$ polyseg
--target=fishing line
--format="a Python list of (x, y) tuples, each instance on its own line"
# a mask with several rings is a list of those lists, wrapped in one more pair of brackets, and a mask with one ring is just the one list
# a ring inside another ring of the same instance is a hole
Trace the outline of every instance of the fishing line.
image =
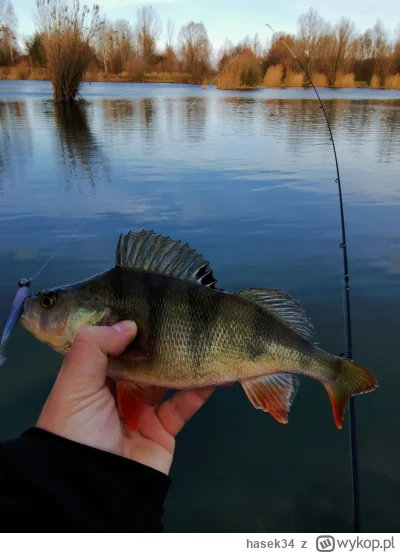
[(37, 272), (34, 276), (29, 279), (29, 285), (44, 269), (56, 256), (64, 247), (77, 233), (84, 225), (89, 219), (91, 217), (87, 217), (69, 237), (50, 257), (47, 261)]
[[(293, 51), (279, 34), (267, 23), (266, 24), (284, 45), (303, 70), (316, 94), (327, 124), (334, 154), (337, 176), (335, 180), (338, 187), (338, 193), (340, 208), (341, 227), (342, 241), (339, 247), (343, 250), (344, 289), (344, 308), (345, 352), (341, 355), (352, 360), (352, 336), (350, 302), (350, 291), (346, 233), (344, 211), (341, 182), (337, 154), (331, 127), (324, 105), (316, 88), (308, 72), (302, 63)], [(353, 528), (354, 532), (360, 532), (360, 506), (359, 483), (359, 470), (357, 440), (355, 404), (353, 395), (349, 401), (349, 424), (350, 448), (353, 501)]]
[[(87, 217), (71, 235), (51, 256), (48, 260), (39, 270), (34, 276), (29, 279), (29, 285), (45, 268), (54, 258), (65, 246), (73, 237), (84, 225), (90, 217)], [(229, 66), (248, 46), (246, 43), (237, 53), (224, 67), (217, 75), (209, 84), (210, 85), (214, 84), (216, 80), (220, 77)], [(193, 105), (202, 97), (198, 96), (194, 101), (189, 104), (187, 111), (188, 112)]]
[[(84, 225), (88, 221), (90, 217), (87, 217), (69, 237), (51, 256), (47, 261), (37, 272), (34, 276), (27, 280), (25, 286), (29, 286), (32, 282), (46, 267), (56, 256), (65, 246), (77, 233)], [(220, 77), (229, 66), (247, 47), (248, 47), (246, 43), (239, 51), (224, 67), (220, 73), (208, 84), (210, 85), (214, 84), (216, 80)], [(201, 96), (198, 96), (194, 101), (189, 104), (187, 111), (188, 112), (193, 105), (199, 100)]]

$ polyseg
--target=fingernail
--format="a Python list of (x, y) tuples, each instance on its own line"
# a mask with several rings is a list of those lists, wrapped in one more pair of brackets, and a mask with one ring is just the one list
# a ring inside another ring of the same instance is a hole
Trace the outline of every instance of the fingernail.
[(111, 327), (118, 332), (123, 333), (128, 333), (128, 332), (132, 333), (137, 331), (137, 326), (135, 322), (131, 321), (127, 320), (129, 321), (123, 321), (116, 324)]

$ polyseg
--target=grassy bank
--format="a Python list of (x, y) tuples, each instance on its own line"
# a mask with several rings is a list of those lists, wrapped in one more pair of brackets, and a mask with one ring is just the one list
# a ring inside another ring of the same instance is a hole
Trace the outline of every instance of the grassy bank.
[[(170, 72), (153, 72), (147, 73), (139, 71), (134, 73), (130, 73), (126, 71), (118, 74), (110, 73), (88, 71), (85, 75), (83, 80), (86, 82), (136, 82), (159, 83), (192, 84), (202, 84), (203, 80), (195, 82), (190, 73), (178, 72), (168, 73)], [(27, 66), (13, 66), (9, 67), (0, 67), (0, 80), (50, 80), (47, 70), (43, 68), (31, 68)]]
[[(126, 71), (119, 74), (89, 71), (85, 74), (84, 82), (101, 82), (132, 83), (136, 82), (149, 83), (194, 84), (203, 84), (204, 89), (207, 85), (207, 79), (195, 82), (190, 73), (178, 72), (142, 72), (130, 73)], [(300, 88), (306, 86), (302, 73), (291, 72), (282, 80), (282, 72), (272, 67), (266, 73), (263, 84), (253, 86), (243, 85), (237, 85), (234, 80), (226, 79), (224, 83), (217, 83), (221, 89), (233, 91), (254, 90), (261, 87), (268, 88), (289, 88), (296, 87)], [(352, 75), (339, 75), (334, 84), (331, 88), (361, 88), (384, 89), (400, 89), (400, 75), (387, 77), (382, 87), (377, 77), (373, 78), (370, 84), (365, 81), (356, 81)], [(0, 67), (0, 80), (36, 80), (43, 81), (50, 80), (47, 70), (43, 68), (31, 68), (27, 66), (13, 66), (9, 67)], [(320, 87), (328, 87), (326, 75), (315, 73), (312, 75), (315, 86)]]

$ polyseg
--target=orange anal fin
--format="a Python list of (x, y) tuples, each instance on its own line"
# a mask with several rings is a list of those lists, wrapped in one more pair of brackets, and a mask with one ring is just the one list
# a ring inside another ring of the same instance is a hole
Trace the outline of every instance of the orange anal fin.
[(296, 376), (289, 374), (273, 374), (275, 375), (264, 376), (254, 379), (243, 381), (241, 384), (247, 396), (254, 407), (270, 413), (277, 421), (283, 424), (287, 424), (289, 412), (299, 385), (299, 381)]
[(123, 382), (117, 382), (117, 396), (120, 413), (130, 430), (135, 431), (138, 429), (140, 417), (145, 403), (137, 396), (137, 388), (129, 383)]

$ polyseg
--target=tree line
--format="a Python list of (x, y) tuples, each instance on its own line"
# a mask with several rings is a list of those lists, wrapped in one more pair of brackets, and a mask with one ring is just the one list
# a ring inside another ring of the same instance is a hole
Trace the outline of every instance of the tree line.
[[(277, 37), (263, 44), (257, 33), (253, 38), (247, 37), (237, 44), (226, 40), (218, 53), (213, 51), (204, 22), (190, 21), (177, 30), (171, 18), (166, 23), (162, 41), (162, 21), (153, 6), (139, 6), (132, 22), (125, 19), (112, 21), (103, 16), (98, 5), (90, 9), (80, 4), (78, 0), (36, 0), (37, 26), (33, 35), (25, 40), (25, 52), (20, 50), (18, 43), (17, 22), (11, 0), (0, 0), (0, 67), (12, 66), (24, 59), (28, 59), (31, 72), (35, 68), (45, 68), (46, 74), (52, 81), (55, 96), (62, 99), (76, 97), (83, 79), (89, 75), (94, 80), (104, 80), (113, 75), (126, 80), (139, 81), (155, 78), (180, 82), (209, 82), (217, 76), (216, 85), (221, 88), (257, 87), (264, 82), (265, 86), (300, 86), (307, 84), (295, 61)], [(366, 86), (383, 87), (397, 82), (400, 89), (400, 23), (393, 34), (378, 20), (373, 27), (361, 33), (357, 32), (353, 22), (343, 17), (335, 24), (327, 23), (314, 8), (299, 16), (296, 34), (280, 34), (297, 55), (319, 86), (353, 86), (358, 82)], [(58, 72), (58, 84), (54, 83)]]

